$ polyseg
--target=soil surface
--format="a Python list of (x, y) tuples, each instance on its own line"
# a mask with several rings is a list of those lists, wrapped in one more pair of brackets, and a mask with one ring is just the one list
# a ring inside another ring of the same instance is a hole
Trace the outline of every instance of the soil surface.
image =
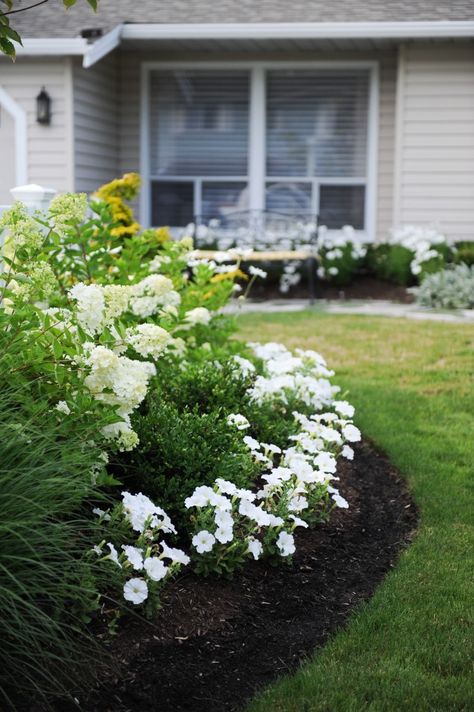
[[(405, 287), (381, 280), (374, 277), (360, 275), (352, 283), (343, 287), (339, 287), (317, 280), (315, 287), (315, 300), (380, 300), (404, 303), (413, 303), (415, 300), (413, 295), (409, 293)], [(309, 299), (309, 288), (305, 285), (298, 285), (290, 289), (288, 293), (284, 294), (280, 292), (276, 284), (267, 284), (263, 281), (257, 280), (252, 287), (250, 297), (257, 300), (280, 299)]]
[(114, 671), (87, 700), (79, 700), (80, 708), (86, 712), (231, 712), (244, 709), (246, 703), (257, 691), (273, 682), (278, 677), (294, 670), (346, 622), (354, 608), (369, 598), (396, 561), (401, 549), (411, 541), (417, 522), (417, 511), (402, 479), (387, 459), (365, 441), (357, 447), (354, 461), (340, 466), (340, 491), (350, 504), (349, 510), (334, 510), (330, 522), (312, 530), (297, 530), (297, 550), (292, 564), (275, 568), (262, 562), (251, 563), (231, 581), (199, 578), (188, 572), (168, 587), (163, 597), (163, 607), (153, 625), (141, 620), (129, 621), (110, 644), (116, 664)]

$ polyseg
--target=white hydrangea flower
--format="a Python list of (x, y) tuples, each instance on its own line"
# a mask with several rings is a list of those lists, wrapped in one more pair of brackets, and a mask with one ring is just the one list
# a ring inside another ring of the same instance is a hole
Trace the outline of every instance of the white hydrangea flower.
[(267, 276), (267, 272), (253, 265), (250, 265), (248, 269), (249, 273), (253, 276), (258, 277), (265, 279)]
[(98, 285), (94, 284), (87, 285), (81, 282), (75, 285), (69, 290), (68, 294), (70, 298), (77, 302), (77, 318), (82, 328), (89, 334), (97, 334), (102, 330), (104, 323), (105, 300), (104, 295), (103, 288)]
[(147, 584), (143, 579), (137, 578), (132, 578), (126, 582), (123, 588), (123, 593), (124, 599), (136, 605), (143, 603), (148, 598), (148, 588)]
[(150, 357), (157, 359), (166, 349), (172, 340), (172, 336), (164, 329), (154, 324), (146, 323), (127, 329), (126, 334), (126, 341), (136, 352), (145, 357)]
[(208, 309), (204, 307), (197, 307), (185, 313), (185, 320), (188, 324), (193, 325), (199, 324), (204, 325), (208, 325), (211, 319), (211, 315)]
[(172, 281), (163, 275), (152, 274), (142, 280), (137, 284), (131, 287), (130, 309), (137, 316), (145, 318), (158, 312), (161, 307), (170, 305), (177, 306), (180, 304), (180, 296), (174, 289)]

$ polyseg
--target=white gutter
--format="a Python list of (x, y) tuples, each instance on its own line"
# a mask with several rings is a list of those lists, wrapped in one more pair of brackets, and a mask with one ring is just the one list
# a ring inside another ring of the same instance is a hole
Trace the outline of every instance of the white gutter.
[(201, 24), (197, 23), (181, 24), (124, 24), (122, 34), (123, 40), (205, 39), (257, 39), (360, 39), (383, 38), (389, 39), (474, 37), (474, 21), (424, 21), (422, 22), (404, 22), (290, 23), (215, 23)]
[(73, 56), (83, 56), (89, 46), (86, 40), (82, 38), (41, 38), (37, 39), (29, 38), (25, 38), (22, 45), (16, 44), (15, 48), (17, 56)]
[(89, 46), (83, 58), (83, 68), (89, 68), (120, 45), (123, 33), (123, 25), (119, 25)]

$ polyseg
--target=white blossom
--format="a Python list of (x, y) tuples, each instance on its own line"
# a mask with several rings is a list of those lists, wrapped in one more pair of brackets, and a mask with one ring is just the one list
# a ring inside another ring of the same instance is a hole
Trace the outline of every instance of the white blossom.
[(215, 543), (215, 538), (208, 530), (202, 530), (193, 536), (192, 541), (193, 546), (194, 546), (199, 554), (206, 553), (211, 551)]
[(124, 599), (136, 605), (143, 603), (148, 598), (148, 588), (147, 584), (143, 579), (137, 578), (132, 578), (126, 582), (123, 588), (123, 593)]

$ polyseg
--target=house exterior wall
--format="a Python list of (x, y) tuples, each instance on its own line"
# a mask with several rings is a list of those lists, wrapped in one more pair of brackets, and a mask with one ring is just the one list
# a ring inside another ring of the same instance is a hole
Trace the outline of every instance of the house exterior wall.
[(93, 192), (100, 185), (117, 177), (120, 173), (119, 156), (119, 132), (118, 101), (119, 90), (117, 57), (114, 53), (89, 69), (83, 69), (80, 58), (75, 59), (73, 63), (74, 150), (75, 167), (74, 174), (76, 191)]
[(396, 194), (394, 204), (394, 222), (400, 224), (435, 225), (445, 232), (450, 240), (474, 239), (474, 44), (470, 43), (410, 45), (401, 48), (399, 75), (397, 138)]
[[(325, 61), (378, 60), (380, 74), (379, 97), (379, 129), (377, 159), (377, 196), (376, 235), (377, 239), (383, 238), (392, 224), (393, 208), (393, 179), (396, 81), (397, 69), (397, 51), (389, 51), (350, 53), (339, 52), (334, 54), (313, 53), (264, 55), (256, 56), (227, 54), (218, 57), (227, 61), (250, 61), (254, 60), (277, 61)], [(186, 55), (181, 54), (177, 57), (159, 55), (155, 52), (125, 51), (120, 54), (120, 74), (121, 78), (119, 142), (120, 146), (119, 173), (140, 170), (141, 62), (153, 62), (171, 60), (183, 62), (191, 60), (200, 61), (207, 61), (215, 55), (202, 54)], [(216, 67), (220, 63), (217, 58)]]
[[(62, 192), (74, 189), (72, 138), (72, 77), (70, 60), (66, 58), (28, 58), (18, 57), (14, 64), (6, 58), (0, 58), (0, 85), (19, 106), (23, 108), (27, 116), (27, 182), (48, 186)], [(50, 126), (39, 125), (36, 120), (36, 98), (44, 85), (52, 100), (52, 121)], [(0, 172), (3, 164), (0, 160)]]

